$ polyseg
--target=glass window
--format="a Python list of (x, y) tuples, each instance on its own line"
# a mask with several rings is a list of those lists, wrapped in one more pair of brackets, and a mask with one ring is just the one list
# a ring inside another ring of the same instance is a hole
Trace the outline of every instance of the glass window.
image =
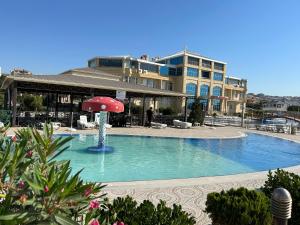
[(196, 77), (198, 77), (199, 71), (199, 70), (195, 68), (187, 67), (187, 76)]
[(171, 82), (167, 81), (162, 81), (162, 89), (167, 90), (172, 90), (173, 88), (173, 84)]
[(221, 96), (222, 94), (222, 88), (217, 86), (216, 85), (213, 89), (213, 96)]
[(138, 61), (133, 60), (129, 62), (131, 63), (130, 64), (131, 68), (136, 69), (138, 68)]
[(220, 111), (221, 109), (221, 100), (217, 99), (213, 99), (213, 110), (216, 111)]
[[(197, 85), (193, 83), (190, 83), (186, 84), (186, 93), (190, 95), (196, 96), (197, 89)], [(193, 102), (194, 104), (195, 99), (193, 99), (189, 98), (187, 102), (187, 106), (190, 110), (191, 109)]]
[(165, 61), (167, 60), (159, 60), (161, 61), (157, 61), (157, 63), (164, 64), (168, 63)]
[(211, 61), (205, 60), (203, 58), (202, 63), (202, 67), (209, 68), (211, 68)]
[(214, 80), (219, 81), (223, 81), (223, 74), (222, 73), (214, 72)]
[(122, 59), (100, 59), (99, 64), (100, 67), (122, 67)]
[(160, 75), (164, 76), (168, 76), (169, 74), (169, 68), (166, 66), (160, 66)]
[(202, 110), (207, 111), (208, 109), (208, 100), (206, 99), (202, 99), (201, 98), (200, 103)]
[(188, 64), (193, 65), (199, 66), (199, 58), (190, 57), (189, 55), (188, 60)]
[(171, 58), (169, 61), (170, 64), (175, 65), (183, 64), (183, 57), (177, 57), (175, 58)]
[(182, 67), (178, 67), (176, 70), (176, 75), (178, 76), (182, 76), (183, 70), (183, 68)]
[(216, 63), (215, 61), (214, 65), (214, 69), (223, 71), (224, 69), (224, 65), (220, 63)]
[(151, 64), (147, 63), (140, 63), (140, 69), (145, 70), (156, 73), (158, 73), (158, 65)]
[(208, 96), (209, 94), (209, 86), (207, 85), (201, 85), (200, 90), (200, 96)]
[(210, 72), (208, 71), (202, 71), (202, 78), (210, 79)]
[(95, 68), (97, 66), (96, 59), (95, 59), (88, 61), (88, 67)]
[(176, 75), (176, 68), (169, 68), (169, 75), (174, 75), (172, 76)]

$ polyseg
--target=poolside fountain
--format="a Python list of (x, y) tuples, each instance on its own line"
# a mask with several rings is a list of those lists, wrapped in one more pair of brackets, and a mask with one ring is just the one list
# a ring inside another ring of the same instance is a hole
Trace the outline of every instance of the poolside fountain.
[(112, 112), (119, 113), (124, 111), (124, 104), (121, 102), (112, 98), (108, 97), (94, 97), (82, 103), (82, 110), (92, 112), (100, 112), (99, 117), (99, 133), (98, 146), (89, 147), (88, 150), (91, 151), (97, 152), (108, 153), (113, 151), (113, 147), (109, 146), (105, 146), (106, 133), (107, 113), (108, 112)]

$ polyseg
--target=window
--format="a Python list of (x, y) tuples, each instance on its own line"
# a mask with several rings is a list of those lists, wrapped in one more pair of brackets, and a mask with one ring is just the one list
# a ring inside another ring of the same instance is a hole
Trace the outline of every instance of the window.
[(169, 68), (169, 75), (171, 75), (175, 76), (176, 74), (176, 68)]
[(213, 96), (221, 96), (222, 94), (222, 88), (217, 86), (216, 85), (213, 89)]
[(223, 81), (223, 74), (222, 73), (214, 72), (214, 80), (219, 81)]
[(202, 78), (209, 79), (210, 79), (210, 72), (208, 71), (202, 71)]
[(156, 62), (162, 64), (167, 64), (166, 60), (161, 60), (159, 61)]
[(130, 61), (130, 64), (131, 68), (136, 69), (138, 68), (138, 61)]
[(165, 90), (173, 90), (173, 86), (171, 82), (166, 81), (162, 81), (162, 89)]
[(183, 64), (183, 57), (177, 57), (175, 58), (171, 58), (169, 61), (170, 64), (175, 65)]
[(168, 76), (169, 74), (169, 68), (166, 66), (160, 66), (160, 75), (164, 76)]
[(88, 67), (95, 68), (97, 66), (96, 59), (95, 59), (88, 61)]
[(215, 61), (214, 65), (214, 69), (222, 71), (224, 70), (224, 65), (220, 63), (216, 63)]
[(208, 100), (206, 99), (201, 99), (200, 101), (201, 109), (205, 111), (209, 110), (208, 109)]
[(211, 61), (205, 60), (203, 58), (202, 63), (202, 67), (209, 68), (211, 68)]
[(138, 81), (136, 77), (129, 77), (129, 83), (136, 84), (137, 84), (137, 80)]
[(199, 70), (195, 68), (187, 67), (187, 76), (196, 77), (198, 77), (199, 71)]
[(182, 67), (178, 67), (176, 70), (176, 75), (178, 76), (182, 76), (183, 71)]
[(193, 65), (199, 66), (199, 59), (197, 58), (192, 57), (188, 57), (188, 64)]
[(140, 69), (145, 70), (156, 73), (158, 73), (158, 65), (151, 64), (147, 63), (140, 63)]
[(208, 96), (209, 94), (209, 86), (207, 85), (201, 85), (200, 90), (200, 96)]
[[(186, 93), (190, 95), (196, 96), (197, 89), (197, 85), (193, 83), (190, 83), (186, 84)], [(195, 99), (188, 99), (187, 103), (187, 107), (190, 109), (191, 109), (193, 102), (194, 104)]]
[(100, 59), (99, 64), (100, 67), (122, 67), (122, 59)]
[(220, 111), (221, 109), (221, 100), (217, 99), (213, 99), (213, 110), (216, 111)]

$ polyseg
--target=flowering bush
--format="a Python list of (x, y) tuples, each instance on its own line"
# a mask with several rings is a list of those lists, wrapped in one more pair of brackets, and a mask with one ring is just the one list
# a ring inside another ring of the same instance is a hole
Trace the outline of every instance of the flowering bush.
[[(53, 139), (53, 128), (46, 125), (43, 134), (35, 129), (22, 129), (12, 138), (5, 137), (5, 130), (0, 133), (0, 193), (0, 224), (36, 224), (40, 223), (49, 224), (79, 224), (80, 221), (91, 208), (105, 208), (105, 202), (102, 195), (99, 194), (103, 186), (95, 183), (84, 183), (80, 177), (80, 171), (74, 175), (71, 175), (70, 161), (55, 161), (55, 157), (68, 148), (67, 143), (72, 137), (64, 138), (60, 137)], [(98, 224), (92, 221), (91, 224)]]

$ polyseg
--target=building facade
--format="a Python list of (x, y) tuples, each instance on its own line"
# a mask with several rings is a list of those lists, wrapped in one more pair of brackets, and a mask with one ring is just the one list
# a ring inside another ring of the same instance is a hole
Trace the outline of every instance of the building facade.
[[(88, 61), (88, 67), (97, 69), (120, 76), (121, 81), (130, 83), (143, 85), (148, 87), (184, 93), (190, 96), (187, 102), (188, 108), (190, 108), (195, 99), (199, 97), (203, 109), (210, 114), (216, 113), (219, 114), (232, 114), (241, 113), (246, 102), (247, 84), (247, 80), (233, 77), (227, 76), (226, 71), (227, 63), (212, 59), (187, 51), (182, 51), (171, 55), (160, 58), (156, 58), (150, 59), (145, 55), (140, 58), (133, 58), (129, 56), (96, 57)], [(164, 101), (158, 101), (159, 106), (168, 107), (174, 107), (178, 112), (182, 112), (185, 105), (182, 99), (178, 100), (174, 99), (164, 99)]]

